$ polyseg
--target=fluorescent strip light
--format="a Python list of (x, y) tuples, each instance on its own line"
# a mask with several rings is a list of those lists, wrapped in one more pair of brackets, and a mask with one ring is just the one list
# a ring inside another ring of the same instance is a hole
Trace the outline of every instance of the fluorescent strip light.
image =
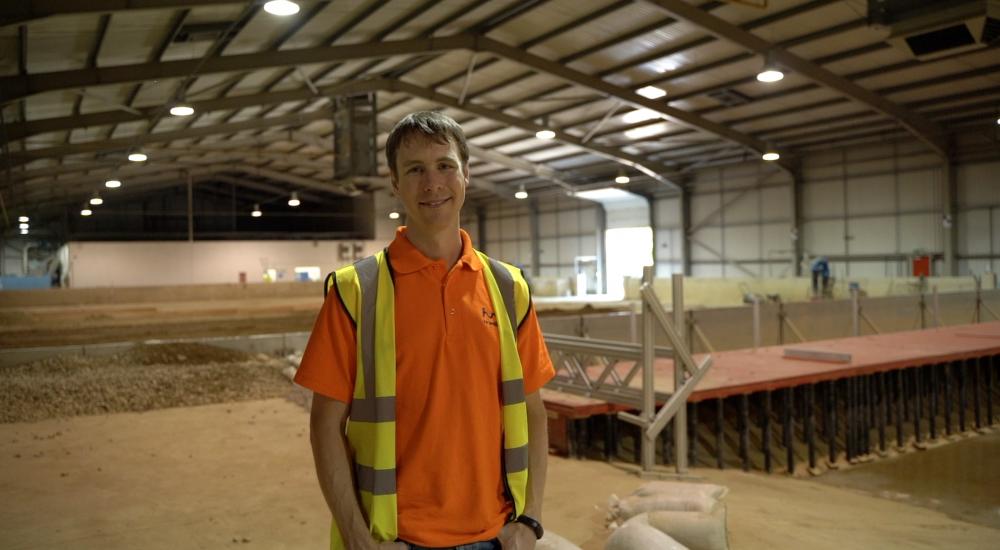
[(655, 86), (650, 85), (636, 90), (636, 93), (640, 95), (649, 99), (658, 99), (663, 97), (667, 95), (667, 92), (664, 90)]

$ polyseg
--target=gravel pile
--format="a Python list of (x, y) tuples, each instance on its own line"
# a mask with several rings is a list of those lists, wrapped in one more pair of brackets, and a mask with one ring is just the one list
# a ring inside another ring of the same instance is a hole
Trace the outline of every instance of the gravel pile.
[(61, 356), (0, 369), (0, 423), (28, 422), (57, 417), (139, 411), (288, 396), (292, 386), (280, 371), (289, 364), (281, 359), (198, 344), (163, 344), (159, 345), (140, 345), (117, 355), (106, 357)]

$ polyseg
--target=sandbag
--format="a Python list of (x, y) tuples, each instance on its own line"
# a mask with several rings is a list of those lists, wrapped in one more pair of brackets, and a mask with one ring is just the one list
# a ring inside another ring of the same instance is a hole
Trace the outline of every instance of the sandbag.
[[(641, 516), (642, 520), (636, 523), (645, 523), (667, 534), (680, 543), (693, 550), (727, 550), (728, 546), (726, 522), (726, 506), (722, 503), (711, 513), (684, 511), (655, 511)], [(633, 519), (639, 520), (639, 516)]]
[(610, 499), (609, 508), (612, 520), (626, 520), (640, 514), (659, 510), (680, 511), (686, 511), (712, 513), (721, 502), (707, 494), (695, 495), (677, 495), (666, 493), (660, 493), (647, 496), (632, 495), (619, 500), (615, 498)]
[(568, 540), (553, 532), (548, 530), (546, 530), (543, 537), (536, 542), (535, 550), (581, 550), (579, 547)]
[(680, 481), (664, 481), (654, 481), (644, 484), (635, 490), (631, 495), (638, 496), (650, 496), (665, 493), (685, 498), (700, 498), (705, 495), (710, 498), (719, 499), (724, 498), (728, 492), (728, 487), (706, 483), (700, 483)]
[(689, 550), (685, 547), (665, 533), (640, 520), (645, 518), (642, 516), (638, 516), (632, 520), (613, 532), (605, 545), (605, 550)]
[(695, 511), (713, 514), (719, 500), (725, 497), (729, 489), (721, 485), (676, 481), (655, 481), (644, 484), (627, 497), (619, 499), (613, 494), (609, 500), (609, 523), (621, 522), (642, 513), (659, 510), (686, 511)]

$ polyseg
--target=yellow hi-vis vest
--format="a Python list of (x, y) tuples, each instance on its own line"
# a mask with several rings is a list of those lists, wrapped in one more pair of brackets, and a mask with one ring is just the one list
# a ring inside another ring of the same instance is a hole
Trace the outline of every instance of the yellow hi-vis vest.
[[(395, 456), (395, 432), (396, 354), (393, 280), (388, 252), (384, 250), (328, 275), (324, 293), (334, 288), (355, 325), (357, 349), (357, 372), (346, 435), (354, 456), (356, 486), (371, 534), (377, 542), (397, 540), (397, 506)], [(522, 369), (517, 346), (516, 329), (526, 316), (530, 305), (529, 288), (519, 269), (488, 257), (477, 250), (477, 254), (484, 265), (483, 274), (497, 319), (500, 341), (503, 414), (503, 462), (505, 487), (514, 505), (510, 520), (523, 514), (528, 480), (528, 428)], [(345, 545), (335, 521), (331, 525), (330, 550), (343, 550)]]

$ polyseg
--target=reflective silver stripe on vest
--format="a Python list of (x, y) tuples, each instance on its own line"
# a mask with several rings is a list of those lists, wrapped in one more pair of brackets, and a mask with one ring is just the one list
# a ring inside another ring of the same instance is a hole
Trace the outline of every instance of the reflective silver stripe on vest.
[(358, 488), (376, 495), (386, 495), (396, 493), (396, 469), (377, 470), (368, 466), (356, 464), (355, 469)]
[(350, 406), (350, 419), (353, 421), (368, 422), (386, 422), (395, 421), (396, 417), (396, 408), (395, 397), (382, 397), (359, 399), (354, 399)]
[(504, 449), (505, 470), (509, 473), (522, 471), (528, 468), (529, 456), (528, 445), (523, 445), (525, 446), (509, 449)]
[(504, 381), (502, 384), (502, 397), (504, 405), (512, 405), (525, 401), (525, 395), (523, 378), (514, 380)]
[(516, 318), (516, 305), (514, 299), (514, 280), (512, 275), (502, 263), (490, 257), (489, 261), (491, 268), (505, 306), (512, 329), (515, 335), (517, 334), (518, 321)]
[(361, 341), (362, 351), (361, 356), (365, 388), (365, 399), (375, 398), (375, 367), (374, 363), (375, 353), (375, 317), (379, 268), (377, 259), (373, 255), (356, 262), (355, 267), (361, 290), (361, 324), (358, 328), (361, 332)]

